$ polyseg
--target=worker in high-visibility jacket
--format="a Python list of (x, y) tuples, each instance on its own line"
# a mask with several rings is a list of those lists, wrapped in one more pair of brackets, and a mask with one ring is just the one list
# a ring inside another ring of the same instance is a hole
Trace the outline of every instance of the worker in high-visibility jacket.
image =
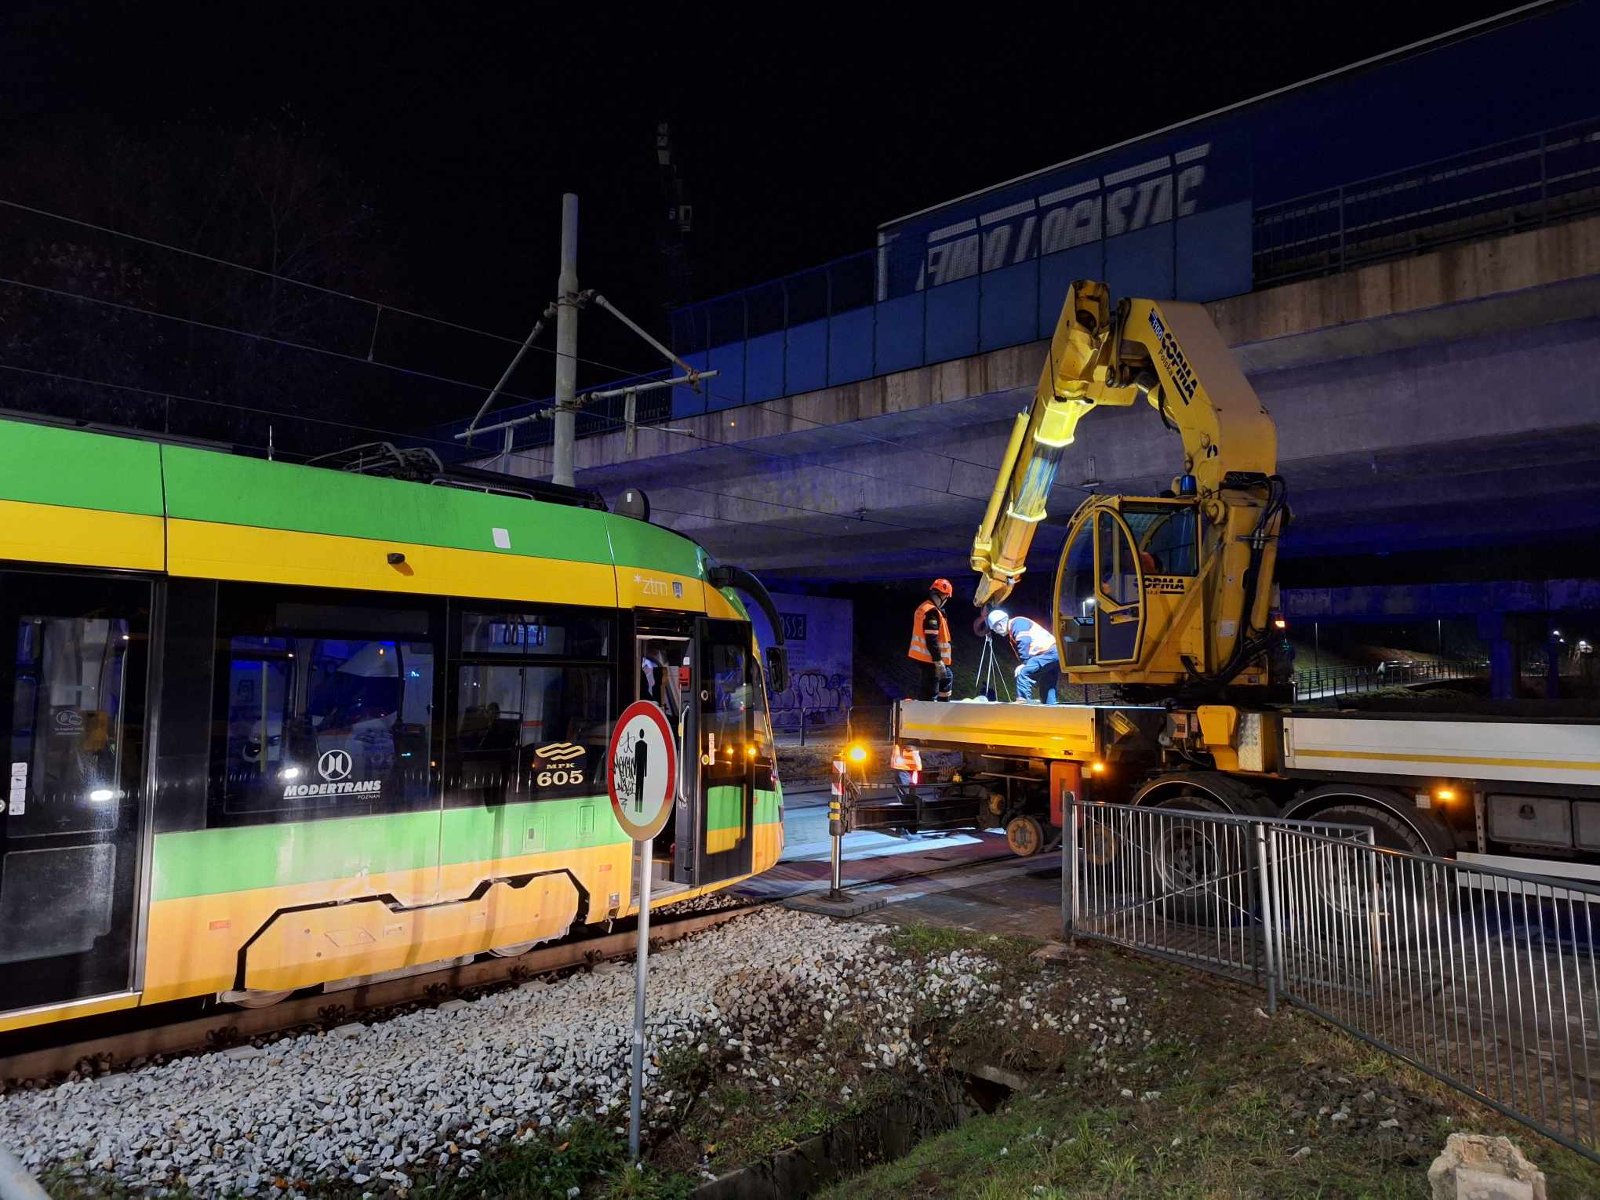
[(916, 609), (907, 656), (922, 665), (920, 697), (925, 700), (950, 701), (953, 693), (952, 645), (949, 625), (944, 613), (945, 605), (954, 591), (949, 579), (938, 578), (930, 585), (928, 598)]
[(1026, 617), (1009, 615), (1004, 610), (996, 609), (987, 614), (987, 628), (995, 636), (1005, 636), (1019, 660), (1015, 675), (1018, 700), (1026, 702), (1040, 700), (1047, 704), (1056, 704), (1060, 674), (1059, 652), (1055, 638), (1049, 630)]

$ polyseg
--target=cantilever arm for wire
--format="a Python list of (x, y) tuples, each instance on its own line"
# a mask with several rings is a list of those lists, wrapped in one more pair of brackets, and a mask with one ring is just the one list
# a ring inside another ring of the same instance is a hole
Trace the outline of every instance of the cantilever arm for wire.
[(466, 432), (468, 439), (507, 383), (529, 349), (542, 331), (546, 322), (556, 316), (557, 306), (552, 302), (541, 314), (528, 335), (468, 426)]

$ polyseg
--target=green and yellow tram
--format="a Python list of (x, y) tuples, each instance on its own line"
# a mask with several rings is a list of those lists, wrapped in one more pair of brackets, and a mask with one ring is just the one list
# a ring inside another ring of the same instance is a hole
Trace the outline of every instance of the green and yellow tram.
[(771, 605), (747, 573), (717, 566), (693, 540), (608, 510), (590, 495), (481, 472), (441, 470), (408, 477), (269, 462), (212, 449), (21, 421), (0, 421), (0, 734), (9, 748), (7, 802), (0, 819), (0, 1031), (196, 996), (262, 1004), (299, 989), (417, 969), (485, 952), (509, 954), (635, 910), (629, 843), (609, 811), (603, 769), (613, 718), (641, 695), (664, 705), (680, 734), (678, 801), (651, 865), (657, 897), (669, 903), (723, 887), (774, 865), (782, 845), (781, 807), (761, 662), (738, 588)]

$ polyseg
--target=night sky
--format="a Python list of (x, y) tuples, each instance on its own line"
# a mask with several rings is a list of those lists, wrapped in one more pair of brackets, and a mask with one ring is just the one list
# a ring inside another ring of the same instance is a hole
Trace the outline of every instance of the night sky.
[[(405, 302), (473, 326), (518, 336), (554, 290), (560, 192), (577, 191), (585, 207), (579, 278), (659, 330), (670, 295), (657, 238), (664, 205), (653, 140), (657, 121), (669, 120), (694, 219), (688, 254), (697, 299), (870, 247), (878, 222), (1504, 10), (1504, 3), (1236, 2), (1225, 6), (1154, 3), (1043, 6), (838, 6), (342, 3), (192, 6), (121, 3), (66, 7), (44, 0), (18, 0), (4, 19), (3, 100), (12, 119), (38, 113), (106, 113), (134, 126), (181, 122), (237, 127), (287, 114), (312, 132), (370, 194), (404, 271)], [(626, 338), (589, 326), (585, 348), (632, 366), (655, 365)], [(0, 193), (50, 207), (24, 180), (5, 180)]]

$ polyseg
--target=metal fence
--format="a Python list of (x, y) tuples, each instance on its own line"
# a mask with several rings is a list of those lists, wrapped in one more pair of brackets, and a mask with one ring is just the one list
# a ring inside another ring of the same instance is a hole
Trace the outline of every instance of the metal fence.
[(1063, 864), (1063, 917), (1070, 935), (1096, 937), (1264, 986), (1273, 1011), (1280, 995), (1594, 1160), (1600, 1160), (1600, 1129), (1595, 1110), (1595, 1074), (1600, 1071), (1600, 974), (1595, 947), (1600, 890), (1583, 884), (1399, 852), (1372, 845), (1370, 829), (1075, 802)]
[(1300, 701), (1370, 693), (1389, 688), (1485, 677), (1490, 670), (1487, 661), (1454, 660), (1397, 663), (1370, 667), (1317, 667), (1296, 671), (1293, 683), (1295, 700)]
[[(1079, 820), (1068, 823), (1063, 871), (1063, 922), (1074, 935), (1097, 937), (1273, 988), (1264, 928), (1262, 879), (1266, 868), (1266, 821), (1248, 817), (1118, 805), (1078, 803)], [(1277, 820), (1270, 824), (1299, 829), (1317, 829), (1354, 840), (1372, 840), (1370, 827)], [(1066, 869), (1076, 859), (1077, 873)]]
[(1252, 270), (1256, 286), (1335, 272), (1460, 241), (1520, 230), (1600, 209), (1600, 119), (1590, 119), (1257, 209)]

